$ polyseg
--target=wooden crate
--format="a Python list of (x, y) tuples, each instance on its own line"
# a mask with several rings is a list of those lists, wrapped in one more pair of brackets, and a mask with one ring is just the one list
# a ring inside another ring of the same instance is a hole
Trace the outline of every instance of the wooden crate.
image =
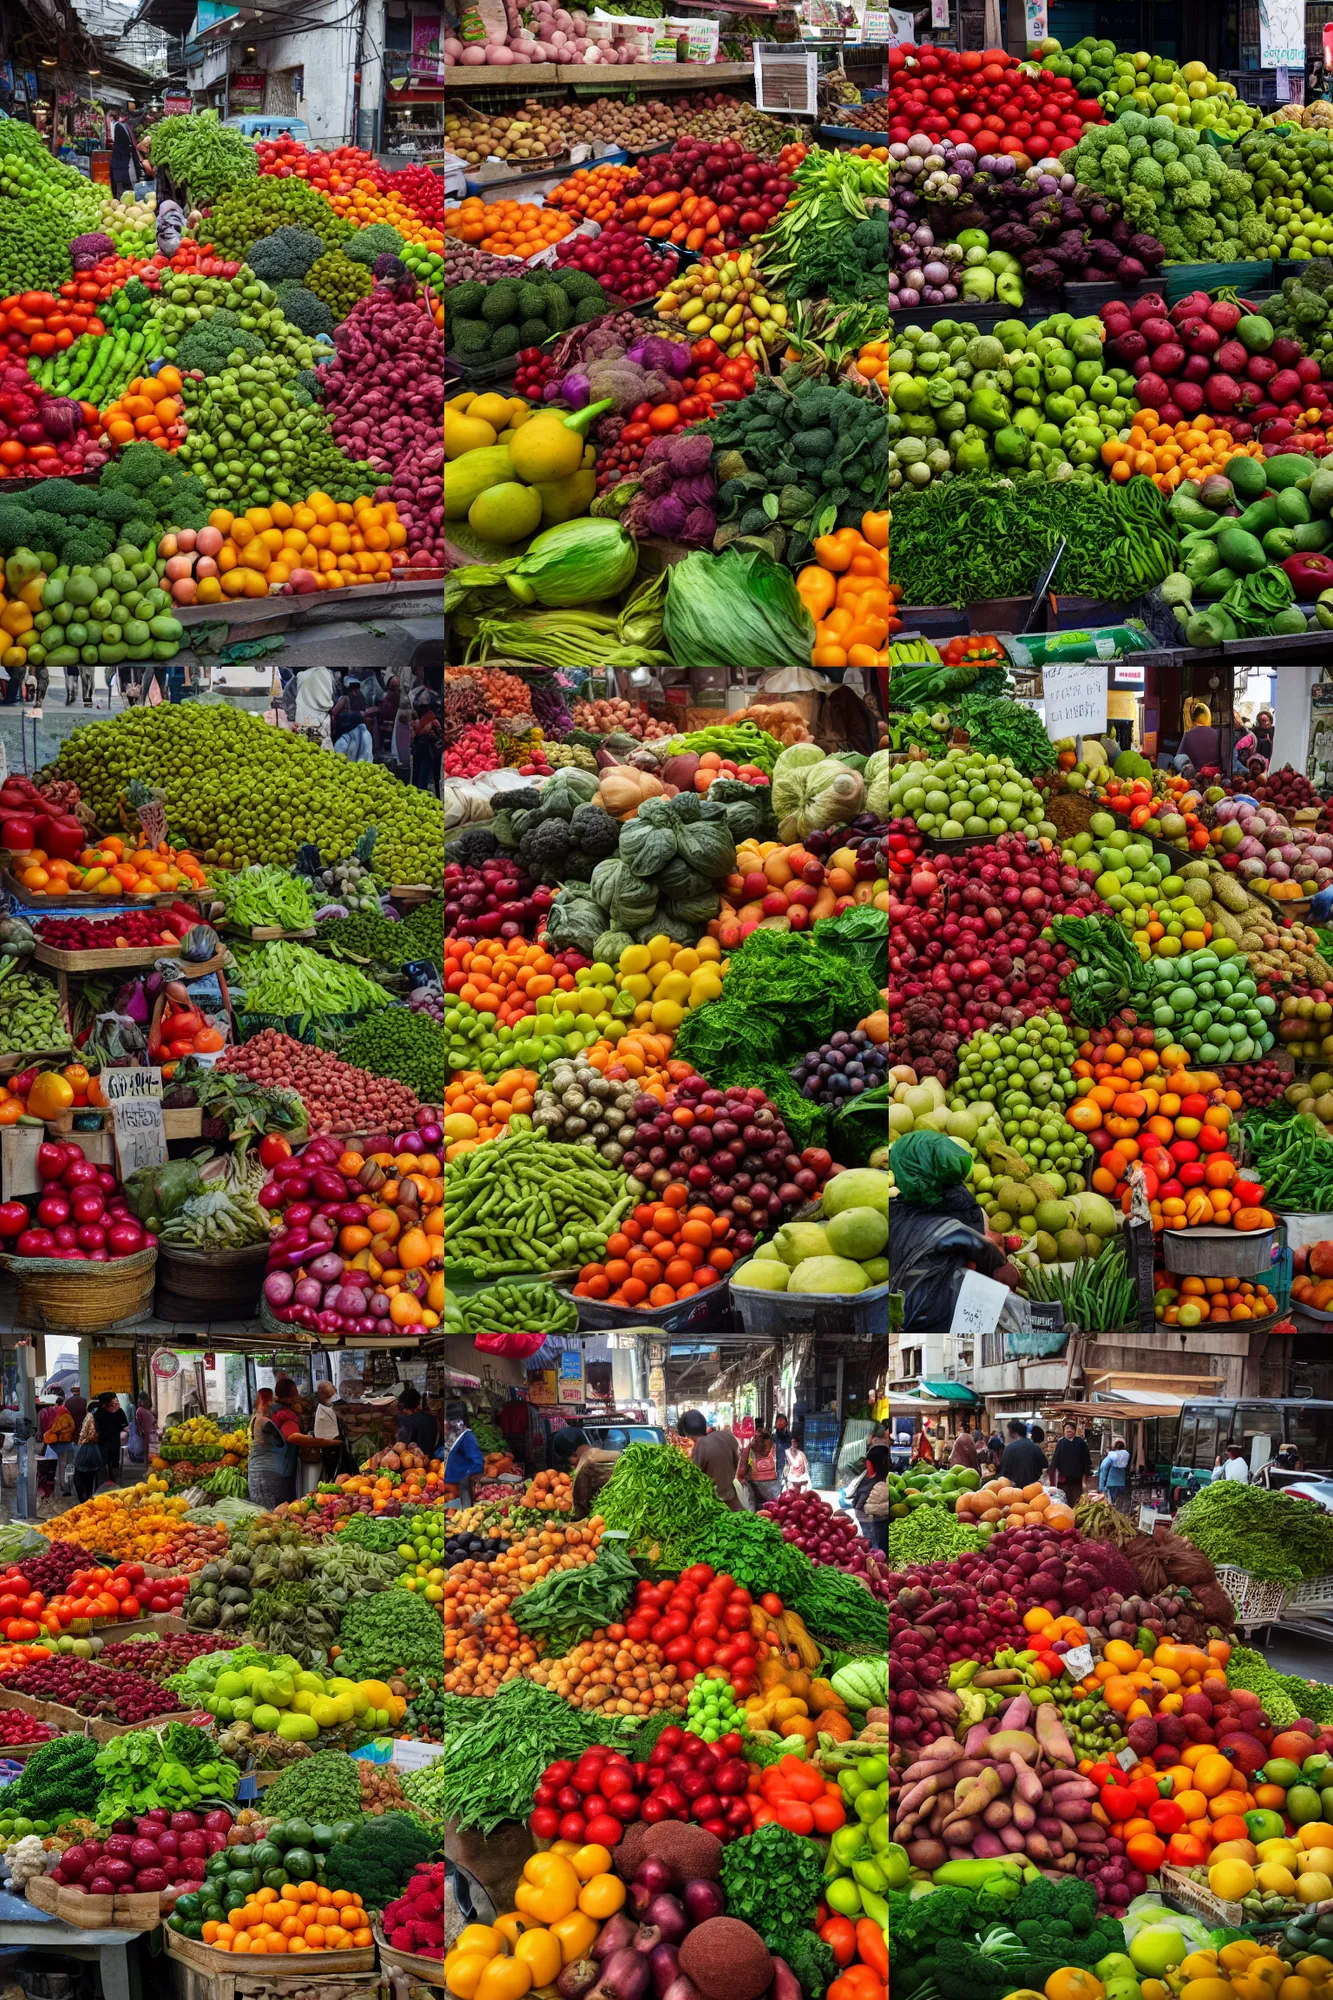
[[(82, 950), (65, 950), (39, 942), (33, 955), (37, 962), (65, 974), (86, 974), (110, 970), (144, 968), (150, 967), (163, 957), (176, 957), (170, 946), (113, 948)], [(220, 951), (207, 961), (192, 963), (181, 960), (181, 978), (186, 981), (221, 972), (225, 962), (225, 953)]]
[(227, 934), (236, 936), (253, 943), (263, 943), (275, 941), (307, 941), (317, 936), (316, 926), (292, 930), (274, 926), (245, 926), (227, 920), (217, 927)]
[(25, 1887), (28, 1902), (75, 1928), (94, 1930), (146, 1931), (156, 1929), (161, 1920), (161, 1896), (156, 1892), (129, 1892), (112, 1896), (90, 1895), (70, 1886), (60, 1886), (45, 1876), (32, 1878)]
[(150, 1724), (137, 1723), (124, 1725), (100, 1719), (90, 1720), (86, 1725), (86, 1732), (101, 1746), (118, 1737), (149, 1726), (160, 1729), (172, 1723), (197, 1723), (201, 1712), (197, 1710), (168, 1713), (153, 1717)]
[(442, 890), (427, 884), (392, 885), (389, 892), (390, 900), (401, 907), (414, 908), (429, 902), (436, 897), (442, 895)]
[(0, 1708), (15, 1708), (45, 1723), (62, 1734), (85, 1734), (88, 1727), (87, 1719), (73, 1709), (62, 1704), (43, 1701), (6, 1688), (0, 1692)]

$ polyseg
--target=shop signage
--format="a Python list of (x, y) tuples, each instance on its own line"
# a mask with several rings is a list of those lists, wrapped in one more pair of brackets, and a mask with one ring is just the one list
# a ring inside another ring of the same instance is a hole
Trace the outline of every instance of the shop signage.
[(1025, 12), (1026, 38), (1029, 45), (1046, 39), (1048, 32), (1048, 23), (1047, 0), (1025, 0)]
[(188, 115), (192, 109), (192, 98), (189, 92), (168, 92), (164, 96), (163, 105), (164, 115)]
[(142, 1167), (153, 1167), (165, 1163), (168, 1157), (162, 1106), (162, 1073), (160, 1068), (141, 1068), (129, 1070), (107, 1070), (105, 1092), (112, 1111), (114, 1133), (122, 1181)]
[(950, 25), (950, 0), (931, 0), (931, 22), (932, 28), (948, 29)]
[(442, 1755), (448, 1746), (444, 1744), (406, 1739), (393, 1739), (391, 1763), (399, 1771), (413, 1771), (423, 1769)]
[(409, 61), (410, 74), (418, 79), (443, 76), (444, 68), (442, 41), (442, 16), (438, 14), (418, 14), (413, 16), (412, 44)]
[(133, 1392), (132, 1350), (124, 1347), (92, 1349), (89, 1356), (89, 1395), (93, 1400), (107, 1390), (128, 1394)]
[(1322, 32), (1323, 42), (1323, 61), (1326, 69), (1333, 68), (1333, 23), (1324, 25)]
[(266, 85), (266, 72), (236, 72), (231, 75), (229, 85), (229, 103), (232, 113), (263, 110)]
[(1101, 733), (1105, 730), (1107, 719), (1107, 690), (1106, 667), (1101, 661), (1046, 662), (1043, 668), (1044, 718), (1048, 734), (1053, 742), (1067, 736)]
[(1128, 661), (1118, 661), (1114, 668), (1114, 686), (1118, 689), (1144, 689), (1146, 682), (1146, 671), (1143, 665)]
[(182, 1372), (183, 1364), (180, 1355), (172, 1349), (161, 1348), (155, 1351), (151, 1359), (151, 1365), (154, 1375), (164, 1381), (174, 1380)]
[[(1295, 69), (1304, 74), (1305, 54), (1305, 11), (1303, 0), (1267, 0), (1267, 4), (1259, 8), (1260, 68)], [(1278, 96), (1280, 102), (1287, 96), (1279, 81)]]
[(557, 1391), (557, 1401), (563, 1405), (582, 1405), (584, 1398), (583, 1357), (581, 1350), (561, 1353)]
[(555, 1369), (543, 1369), (527, 1374), (527, 1399), (535, 1407), (547, 1408), (555, 1406), (557, 1399), (557, 1378)]

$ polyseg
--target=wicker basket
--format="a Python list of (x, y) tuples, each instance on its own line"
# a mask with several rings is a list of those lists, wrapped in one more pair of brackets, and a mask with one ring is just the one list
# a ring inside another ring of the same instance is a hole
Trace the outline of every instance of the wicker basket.
[(13, 1272), (18, 1280), (17, 1321), (20, 1326), (32, 1326), (48, 1332), (93, 1333), (137, 1322), (151, 1315), (157, 1250), (154, 1246), (128, 1256), (100, 1264), (0, 1255), (0, 1266)]
[(376, 1922), (372, 1926), (382, 1965), (387, 1969), (400, 1969), (413, 1978), (443, 1989), (446, 1985), (442, 1961), (427, 1956), (395, 1950), (387, 1941), (380, 1924)]
[[(158, 1247), (158, 1313), (163, 1318), (199, 1316), (214, 1318), (252, 1315), (256, 1311), (268, 1252), (268, 1244), (211, 1250), (186, 1248), (161, 1242)], [(198, 1309), (207, 1306), (208, 1312), (201, 1315)]]
[(1237, 1625), (1246, 1629), (1275, 1621), (1282, 1616), (1288, 1600), (1288, 1585), (1259, 1579), (1240, 1569), (1227, 1565), (1218, 1565), (1217, 1581), (1235, 1605)]

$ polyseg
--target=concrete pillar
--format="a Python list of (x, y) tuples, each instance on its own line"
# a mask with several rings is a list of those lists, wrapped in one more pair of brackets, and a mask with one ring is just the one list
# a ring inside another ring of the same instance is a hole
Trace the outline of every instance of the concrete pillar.
[(381, 150), (381, 119), (384, 83), (384, 61), (385, 11), (384, 0), (365, 0), (360, 47), (360, 86), (357, 143), (373, 153)]
[(1317, 665), (1283, 667), (1276, 674), (1276, 703), (1272, 768), (1277, 769), (1289, 764), (1298, 771), (1305, 772), (1308, 750), (1311, 711), (1310, 690), (1320, 681), (1321, 667)]

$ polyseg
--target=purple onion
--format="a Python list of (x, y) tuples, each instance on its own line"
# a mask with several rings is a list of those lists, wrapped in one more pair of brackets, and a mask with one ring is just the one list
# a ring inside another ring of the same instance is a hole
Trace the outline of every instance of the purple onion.
[(307, 1308), (318, 1308), (322, 1305), (323, 1295), (323, 1287), (316, 1279), (309, 1277), (297, 1282), (294, 1287), (293, 1301), (296, 1305)]
[(289, 1272), (282, 1271), (274, 1271), (265, 1279), (264, 1294), (269, 1303), (274, 1306), (283, 1306), (291, 1303), (294, 1295), (295, 1281)]

